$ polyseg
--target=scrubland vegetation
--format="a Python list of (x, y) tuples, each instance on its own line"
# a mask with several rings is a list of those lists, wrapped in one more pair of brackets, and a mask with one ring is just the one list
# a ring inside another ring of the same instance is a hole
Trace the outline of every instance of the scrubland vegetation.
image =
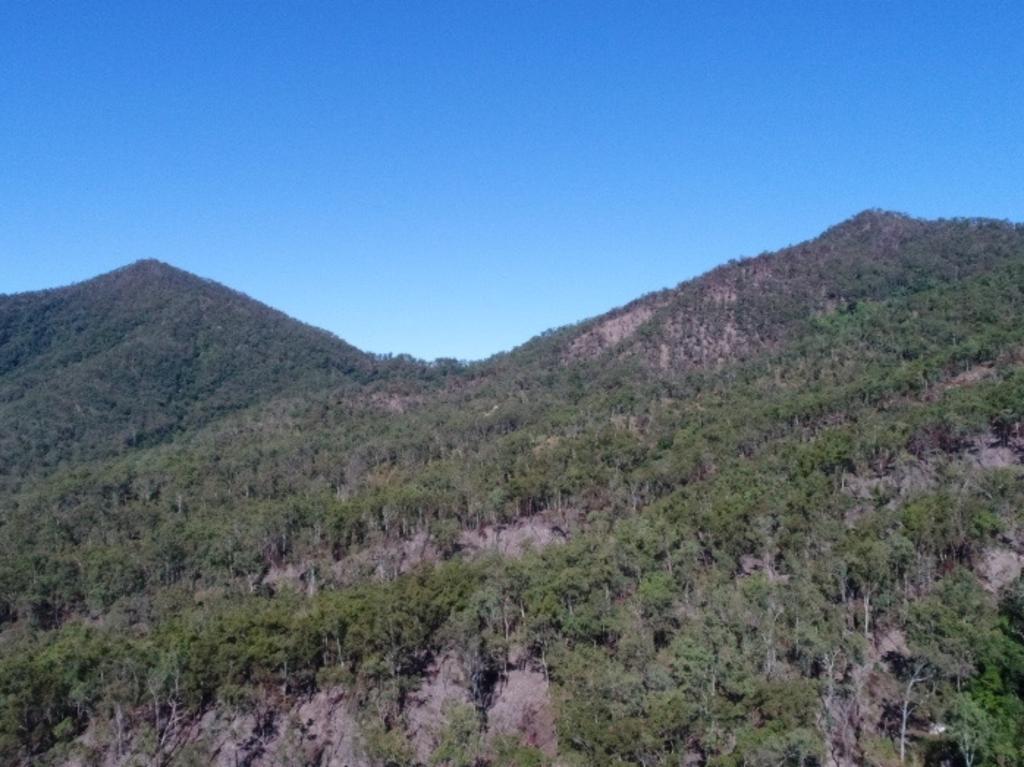
[[(478, 364), (372, 357), (235, 294), (158, 264), (142, 264), (68, 289), (0, 298), (0, 762), (44, 764), (114, 755), (126, 763), (206, 763), (213, 757), (183, 733), (208, 710), (271, 711), (325, 689), (344, 689), (359, 729), (360, 759), (371, 765), (663, 765), (1024, 764), (1024, 228), (977, 220), (926, 222), (871, 211), (792, 249), (735, 264)], [(491, 735), (487, 725), (494, 697), (514, 668), (543, 673), (558, 745)], [(447, 707), (425, 758), (410, 736), (411, 700), (444, 656), (468, 679), (462, 701)], [(531, 518), (557, 529), (556, 542), (507, 556), (466, 545), (469, 532), (516, 526)]]

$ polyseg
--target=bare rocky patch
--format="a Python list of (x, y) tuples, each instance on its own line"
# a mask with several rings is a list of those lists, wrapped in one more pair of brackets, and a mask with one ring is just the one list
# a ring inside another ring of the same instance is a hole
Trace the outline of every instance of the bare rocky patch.
[(665, 303), (665, 299), (655, 297), (653, 299), (641, 300), (611, 314), (575, 338), (570, 345), (567, 354), (569, 359), (588, 359), (596, 356), (605, 350), (617, 345), (634, 334), (641, 326), (652, 318), (659, 307)]
[(552, 707), (548, 680), (542, 671), (528, 668), (511, 669), (499, 684), (492, 704), (487, 713), (488, 736), (492, 738), (502, 735), (517, 735), (524, 745), (535, 747), (551, 758), (556, 755), (558, 747), (554, 712)]
[(418, 760), (423, 763), (429, 763), (431, 755), (436, 748), (445, 723), (447, 709), (450, 705), (470, 703), (469, 681), (457, 660), (452, 654), (445, 654), (435, 660), (431, 665), (420, 687), (408, 697), (406, 711), (406, 722), (407, 732)]
[[(343, 587), (370, 579), (389, 580), (409, 572), (421, 565), (439, 563), (444, 557), (434, 538), (422, 531), (409, 538), (371, 545), (333, 562), (312, 562), (284, 563), (269, 567), (258, 583), (274, 590), (289, 588), (301, 593), (314, 594), (320, 586)], [(463, 530), (458, 535), (455, 555), (470, 558), (493, 554), (511, 558), (521, 558), (528, 552), (563, 543), (569, 539), (578, 515), (575, 511), (563, 510), (542, 513), (503, 524), (485, 525), (475, 529)]]
[(921, 493), (935, 490), (944, 480), (944, 473), (940, 470), (940, 466), (949, 466), (968, 477), (982, 472), (1004, 469), (1017, 469), (1024, 465), (1024, 446), (1012, 441), (1008, 443), (989, 431), (964, 440), (955, 452), (921, 456), (905, 455), (882, 472), (871, 474), (848, 473), (842, 479), (842, 486), (845, 493), (857, 502), (850, 512), (847, 521), (851, 522), (870, 505), (880, 502), (891, 508), (904, 502)]
[(976, 565), (975, 569), (985, 589), (994, 594), (999, 592), (1019, 579), (1024, 571), (1024, 553), (1014, 549), (1003, 547), (993, 547), (986, 551)]
[(549, 518), (538, 515), (522, 519), (510, 524), (485, 526), (475, 530), (468, 530), (461, 533), (459, 540), (462, 547), (471, 554), (494, 553), (507, 557), (516, 558), (520, 557), (530, 550), (535, 550), (566, 541), (569, 534), (565, 528)]
[(342, 688), (329, 688), (302, 699), (258, 706), (255, 710), (238, 712), (214, 708), (193, 719), (182, 722), (164, 737), (162, 742), (156, 749), (137, 733), (121, 741), (97, 730), (100, 725), (93, 725), (78, 740), (63, 767), (126, 767), (145, 764), (208, 764), (214, 767), (277, 767), (281, 765), (304, 764), (322, 767), (355, 767), (366, 764), (359, 745), (359, 731), (348, 696)]

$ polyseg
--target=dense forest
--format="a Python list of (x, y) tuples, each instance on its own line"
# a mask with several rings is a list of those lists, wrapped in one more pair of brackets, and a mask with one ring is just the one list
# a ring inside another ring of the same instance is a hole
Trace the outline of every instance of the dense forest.
[(369, 355), (223, 287), (157, 262), (142, 262), (67, 288), (0, 297), (0, 763), (44, 765), (605, 766), (1024, 765), (1024, 226), (978, 218), (929, 221), (869, 210), (800, 245), (732, 263), (599, 317), (549, 332), (505, 354), (476, 363)]

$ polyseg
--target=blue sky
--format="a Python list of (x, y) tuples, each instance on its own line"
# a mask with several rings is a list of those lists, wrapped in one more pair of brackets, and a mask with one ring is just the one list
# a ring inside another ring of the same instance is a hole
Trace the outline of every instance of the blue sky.
[(372, 351), (478, 358), (513, 346), (545, 329), (590, 316), (729, 260), (802, 240), (866, 207), (880, 207), (928, 217), (978, 214), (1024, 221), (1024, 3), (904, 2), (727, 3), (647, 2), (195, 2), (25, 2), (0, 2), (0, 293), (34, 289), (77, 281), (140, 258), (157, 258), (218, 280)]

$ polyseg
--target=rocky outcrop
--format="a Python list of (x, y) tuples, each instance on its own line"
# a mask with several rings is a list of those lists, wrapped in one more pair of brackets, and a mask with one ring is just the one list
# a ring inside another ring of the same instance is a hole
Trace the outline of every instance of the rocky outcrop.
[(355, 767), (366, 764), (359, 743), (359, 730), (346, 692), (339, 688), (329, 688), (302, 699), (276, 704), (264, 703), (252, 710), (233, 712), (226, 709), (210, 709), (198, 717), (180, 723), (155, 746), (149, 729), (137, 725), (133, 733), (118, 745), (119, 739), (112, 738), (95, 723), (74, 745), (71, 756), (64, 762), (65, 767), (126, 767), (143, 764), (162, 765), (206, 764), (218, 767), (278, 767), (282, 765), (309, 765), (319, 767)]

